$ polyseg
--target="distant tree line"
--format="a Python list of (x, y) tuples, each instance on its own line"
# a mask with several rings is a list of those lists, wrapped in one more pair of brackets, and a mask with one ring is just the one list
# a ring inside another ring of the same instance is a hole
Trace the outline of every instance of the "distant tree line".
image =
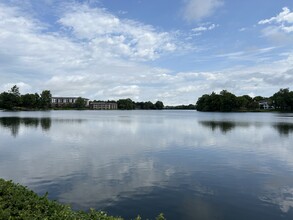
[[(31, 94), (28, 93), (23, 95), (19, 93), (19, 89), (15, 84), (10, 90), (6, 92), (2, 92), (0, 95), (0, 109), (14, 110), (33, 109), (52, 109), (52, 96), (50, 90), (45, 90), (40, 94), (37, 93)], [(158, 101), (154, 103), (150, 101), (144, 102), (134, 102), (130, 98), (126, 99), (120, 99), (117, 101), (93, 101), (96, 102), (114, 102), (118, 104), (118, 109), (125, 110), (139, 109), (154, 110), (159, 110), (164, 108), (164, 105), (162, 101)], [(76, 99), (75, 103), (66, 103), (66, 105), (55, 106), (56, 108), (71, 109), (86, 109), (86, 100), (80, 97)]]
[(158, 101), (154, 103), (150, 102), (152, 101), (140, 102), (135, 102), (129, 98), (126, 99), (119, 99), (118, 101), (110, 100), (106, 101), (98, 100), (99, 101), (95, 100), (92, 102), (96, 102), (113, 103), (117, 103), (117, 106), (119, 110), (136, 110), (160, 110), (164, 108), (164, 105), (162, 101)]
[(130, 98), (126, 99), (120, 99), (117, 101), (118, 109), (123, 110), (130, 110), (134, 109), (147, 110), (160, 110), (164, 108), (164, 105), (162, 101), (158, 101), (155, 103), (150, 102), (152, 101), (142, 102), (134, 102)]
[(280, 90), (270, 97), (265, 97), (257, 96), (253, 98), (248, 95), (237, 96), (232, 93), (225, 90), (221, 91), (218, 95), (214, 91), (210, 94), (204, 94), (197, 100), (196, 105), (196, 109), (199, 111), (208, 111), (212, 112), (217, 111), (223, 112), (240, 111), (249, 111), (256, 110), (260, 108), (259, 101), (265, 101), (269, 104), (272, 109), (283, 111), (293, 111), (293, 91), (289, 91), (290, 88), (280, 89)]
[(19, 89), (15, 84), (10, 90), (6, 92), (2, 92), (0, 95), (0, 109), (5, 109), (9, 110), (18, 109), (24, 109), (22, 108), (29, 109), (49, 109), (51, 106), (51, 100), (52, 96), (49, 90), (45, 90), (41, 92), (41, 94), (36, 93), (32, 94), (27, 93), (27, 94), (22, 95), (21, 93), (20, 95)]
[(172, 109), (177, 110), (195, 110), (196, 108), (196, 106), (192, 104), (188, 104), (190, 105), (184, 105), (170, 106), (166, 106), (165, 109), (169, 109), (174, 110)]
[[(32, 94), (29, 93), (25, 94), (20, 94), (19, 89), (15, 84), (11, 89), (6, 92), (2, 92), (0, 95), (0, 109), (15, 110), (47, 110), (52, 108), (52, 96), (50, 91), (49, 90), (45, 90), (40, 93), (41, 94), (36, 93)], [(75, 103), (71, 104), (72, 103), (69, 103), (65, 106), (60, 106), (56, 108), (75, 109), (85, 109), (86, 107), (86, 102), (83, 98), (79, 97), (78, 96)]]

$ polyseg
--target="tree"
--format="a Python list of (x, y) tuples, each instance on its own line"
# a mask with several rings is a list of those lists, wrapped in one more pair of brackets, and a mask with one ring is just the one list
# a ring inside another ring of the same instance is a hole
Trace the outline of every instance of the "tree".
[(45, 109), (49, 109), (51, 107), (51, 103), (52, 97), (51, 92), (49, 90), (45, 90), (43, 91), (42, 92), (40, 98), (40, 108)]
[(285, 110), (293, 110), (293, 99), (292, 90), (290, 93), (289, 88), (284, 88), (286, 89), (281, 89), (270, 98), (273, 100), (274, 106), (276, 109)]
[(11, 93), (5, 92), (4, 92), (0, 94), (0, 108), (10, 110), (14, 109), (17, 105), (18, 101), (16, 96)]
[(252, 99), (257, 102), (258, 102), (265, 99), (266, 98), (261, 96), (257, 96)]
[(209, 101), (208, 105), (209, 105), (208, 107), (209, 111), (220, 111), (221, 107), (221, 96), (213, 92), (212, 93), (209, 97)]
[(20, 96), (19, 89), (15, 84), (8, 92), (4, 92), (0, 94), (0, 108), (11, 110), (15, 108), (20, 106), (21, 102)]
[(86, 106), (86, 102), (84, 98), (80, 97), (78, 97), (75, 102), (74, 105), (76, 108), (81, 109), (85, 108)]
[(127, 99), (121, 99), (117, 101), (118, 107), (118, 109), (125, 110), (130, 110), (135, 109), (135, 103), (129, 98)]
[(221, 105), (220, 110), (225, 112), (229, 112), (238, 108), (238, 106), (237, 99), (235, 95), (231, 93), (226, 90), (224, 90), (220, 92), (221, 98)]
[(248, 109), (250, 108), (250, 104), (253, 102), (252, 98), (248, 95), (245, 95), (237, 97), (237, 99), (238, 105), (240, 109)]
[(211, 95), (206, 94), (200, 97), (197, 102), (196, 105), (196, 109), (199, 111), (220, 111), (227, 112), (235, 110), (239, 108), (239, 105), (237, 101), (237, 97), (233, 94), (227, 91), (228, 90), (222, 90), (219, 95), (213, 92)]
[(155, 104), (156, 109), (159, 109), (160, 110), (164, 108), (164, 105), (162, 101), (157, 101)]
[(150, 101), (148, 101), (144, 103), (143, 108), (144, 109), (155, 109), (155, 105)]
[(31, 108), (37, 108), (39, 104), (39, 96), (36, 92), (35, 94), (29, 94), (21, 95), (21, 102), (22, 107)]
[(206, 94), (205, 94), (201, 96), (196, 103), (196, 109), (199, 111), (209, 111), (209, 105), (210, 95)]
[(9, 94), (10, 93), (16, 96), (16, 97), (20, 97), (20, 95), (19, 88), (15, 85), (9, 90)]
[(289, 105), (292, 112), (293, 110), (293, 91), (290, 91), (289, 96)]
[(13, 107), (17, 107), (20, 106), (21, 102), (19, 88), (15, 85), (7, 92), (9, 92), (11, 99)]

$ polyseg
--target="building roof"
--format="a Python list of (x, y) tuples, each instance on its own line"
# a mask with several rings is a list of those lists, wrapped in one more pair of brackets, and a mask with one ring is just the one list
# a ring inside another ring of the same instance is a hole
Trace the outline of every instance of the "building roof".
[[(52, 99), (76, 99), (80, 97), (78, 97), (52, 97)], [(90, 99), (84, 98), (82, 99), (88, 100)], [(82, 97), (81, 96), (81, 98), (82, 98)]]

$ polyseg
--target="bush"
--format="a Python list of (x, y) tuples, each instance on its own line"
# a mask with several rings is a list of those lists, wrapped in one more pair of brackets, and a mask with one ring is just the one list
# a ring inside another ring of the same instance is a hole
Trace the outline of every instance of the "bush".
[[(122, 218), (109, 216), (103, 211), (95, 211), (94, 209), (90, 209), (89, 213), (82, 211), (73, 211), (69, 205), (62, 205), (55, 201), (52, 201), (47, 198), (47, 193), (43, 196), (39, 196), (35, 193), (27, 188), (19, 184), (16, 184), (11, 181), (6, 181), (0, 178), (0, 220), (33, 220), (37, 219), (42, 220), (96, 220), (123, 220)], [(165, 219), (161, 213), (157, 218), (159, 220), (163, 220)], [(141, 218), (137, 216), (136, 220), (140, 220)]]
[(21, 185), (15, 184), (11, 181), (6, 181), (0, 178), (0, 219), (20, 219), (24, 220), (41, 219), (65, 219), (86, 219), (117, 220), (122, 220), (122, 218), (117, 218), (108, 216), (103, 212), (98, 212), (91, 209), (89, 213), (81, 211), (74, 212), (69, 206), (60, 204), (55, 201), (51, 201), (47, 199), (47, 194), (41, 197), (32, 191)]

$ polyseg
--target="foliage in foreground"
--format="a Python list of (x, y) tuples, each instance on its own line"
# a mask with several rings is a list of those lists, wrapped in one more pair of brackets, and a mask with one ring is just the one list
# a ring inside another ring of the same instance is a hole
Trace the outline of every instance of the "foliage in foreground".
[[(0, 178), (0, 219), (10, 220), (32, 220), (36, 219), (57, 220), (111, 220), (123, 220), (122, 218), (109, 216), (104, 212), (100, 211), (96, 211), (92, 209), (87, 213), (83, 211), (74, 211), (67, 205), (63, 205), (56, 202), (57, 201), (52, 201), (47, 198), (47, 194), (41, 197), (32, 191), (21, 185), (15, 184), (11, 181), (6, 181)], [(155, 219), (158, 220), (165, 220), (162, 214)], [(141, 220), (141, 218), (137, 216), (136, 220)]]

